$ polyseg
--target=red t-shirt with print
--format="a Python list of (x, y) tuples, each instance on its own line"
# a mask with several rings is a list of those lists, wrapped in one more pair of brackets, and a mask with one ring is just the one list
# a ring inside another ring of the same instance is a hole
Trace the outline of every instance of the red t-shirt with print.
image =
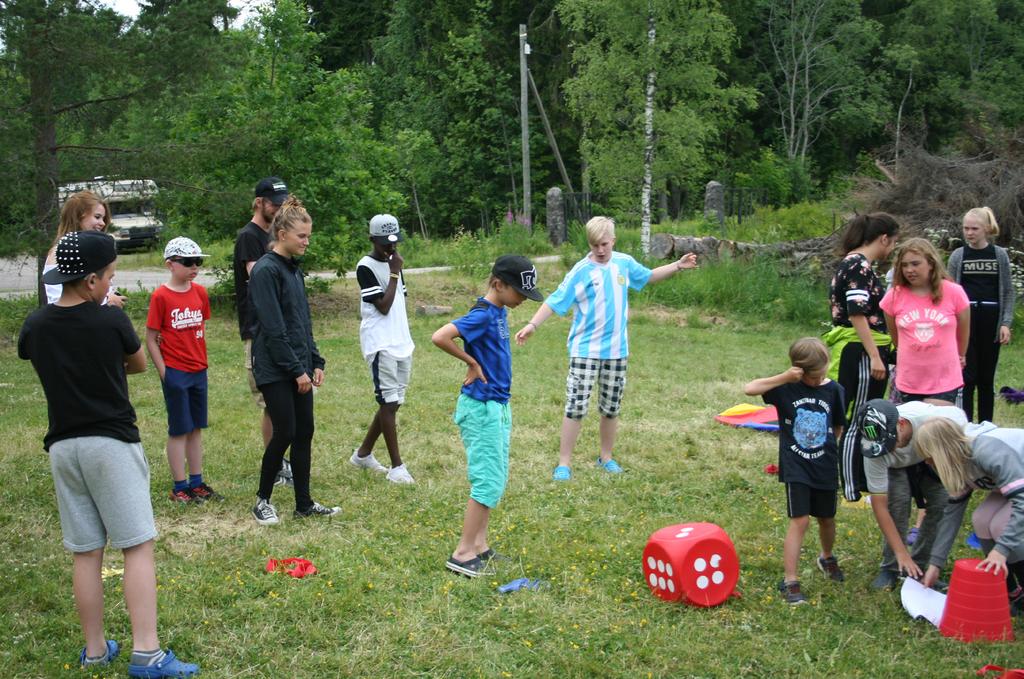
[(172, 290), (165, 285), (158, 287), (152, 294), (147, 318), (146, 327), (161, 333), (160, 351), (167, 366), (185, 372), (199, 372), (208, 368), (205, 338), (205, 320), (211, 317), (209, 298), (205, 287), (192, 282), (188, 291), (180, 292)]

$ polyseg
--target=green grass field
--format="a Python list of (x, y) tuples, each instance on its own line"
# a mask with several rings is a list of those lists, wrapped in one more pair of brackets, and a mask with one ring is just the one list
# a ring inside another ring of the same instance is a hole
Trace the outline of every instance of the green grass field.
[[(451, 417), (464, 367), (432, 346), (428, 338), (448, 317), (410, 317), (417, 348), (407, 404), (399, 411), (401, 448), (417, 485), (397, 487), (346, 462), (376, 408), (359, 348), (356, 282), (338, 281), (330, 298), (315, 299), (317, 339), (327, 362), (327, 380), (317, 395), (312, 489), (315, 500), (344, 507), (340, 517), (325, 521), (291, 519), (292, 491), (277, 488), (273, 500), (283, 514), (282, 525), (261, 529), (251, 518), (261, 453), (257, 413), (248, 393), (233, 311), (221, 308), (208, 326), (211, 398), (205, 474), (227, 501), (217, 506), (179, 507), (168, 502), (169, 474), (163, 451), (166, 416), (155, 371), (128, 378), (152, 472), (152, 495), (160, 534), (157, 550), (162, 641), (211, 677), (589, 677), (912, 677), (966, 677), (987, 663), (1024, 667), (1021, 643), (962, 643), (943, 638), (929, 623), (913, 621), (901, 610), (898, 593), (871, 592), (882, 540), (867, 506), (840, 506), (836, 552), (848, 577), (844, 584), (830, 583), (815, 570), (816, 532), (810, 530), (800, 563), (809, 605), (789, 609), (776, 594), (786, 522), (782, 486), (761, 468), (778, 457), (776, 437), (718, 425), (712, 415), (743, 401), (744, 382), (786, 368), (786, 347), (793, 338), (821, 332), (820, 322), (796, 324), (770, 304), (762, 314), (723, 314), (669, 294), (675, 307), (661, 306), (655, 294), (636, 297), (630, 326), (631, 358), (617, 456), (628, 472), (616, 478), (594, 469), (598, 421), (587, 418), (570, 483), (552, 482), (564, 388), (566, 319), (552, 318), (525, 347), (514, 347), (512, 474), (505, 498), (491, 518), (492, 545), (514, 559), (502, 572), (470, 582), (442, 568), (457, 539), (468, 488), (463, 450)], [(18, 360), (9, 333), (0, 342), (0, 418), (5, 444), (0, 453), (0, 599), (6, 643), (0, 644), (0, 675), (23, 677), (84, 676), (75, 663), (82, 641), (71, 598), (70, 557), (63, 549), (47, 458), (40, 446), (48, 418), (41, 388), (29, 363)], [(664, 603), (649, 593), (639, 559), (649, 533), (668, 524), (708, 520), (724, 527), (736, 544), (741, 562), (740, 597), (711, 610)], [(482, 280), (457, 273), (409, 277), (410, 304), (452, 304), (460, 314), (483, 289)], [(107, 578), (107, 635), (131, 646), (119, 575)], [(303, 581), (263, 572), (267, 557), (310, 558), (321, 572)], [(1024, 385), (1024, 350), (1019, 339), (1002, 354), (998, 384)], [(499, 595), (497, 585), (524, 575), (550, 581), (547, 590)], [(999, 403), (996, 418), (1003, 425), (1024, 426), (1024, 410)], [(549, 291), (566, 269), (560, 264), (541, 267), (541, 287)], [(511, 314), (515, 330), (528, 320), (536, 305), (528, 301)], [(126, 660), (120, 660), (101, 676), (125, 676)], [(963, 543), (964, 528), (953, 557), (975, 556)], [(122, 566), (119, 552), (106, 555), (110, 569)], [(143, 309), (131, 309), (141, 331)]]

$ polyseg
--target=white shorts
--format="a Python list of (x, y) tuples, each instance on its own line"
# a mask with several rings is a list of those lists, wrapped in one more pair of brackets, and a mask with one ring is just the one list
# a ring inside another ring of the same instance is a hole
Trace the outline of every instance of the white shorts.
[(397, 359), (386, 352), (382, 351), (371, 355), (366, 358), (372, 377), (376, 399), (379, 404), (394, 403), (401, 405), (405, 399), (405, 391), (410, 380), (412, 361), (412, 357)]

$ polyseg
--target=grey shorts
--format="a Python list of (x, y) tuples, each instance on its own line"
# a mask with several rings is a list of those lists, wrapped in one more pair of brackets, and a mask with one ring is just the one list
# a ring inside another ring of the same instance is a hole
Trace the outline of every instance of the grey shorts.
[(412, 357), (397, 359), (386, 352), (381, 351), (371, 355), (366, 358), (373, 382), (376, 400), (379, 404), (392, 403), (403, 404), (405, 399), (405, 392), (411, 376)]
[(263, 410), (267, 408), (261, 391), (259, 390), (254, 378), (252, 367), (252, 339), (244, 339), (245, 362), (250, 390), (258, 407)]
[(90, 436), (63, 440), (52, 444), (49, 453), (65, 549), (79, 553), (103, 548), (109, 539), (111, 547), (123, 549), (145, 543), (157, 536), (151, 501), (149, 468), (141, 443), (125, 443), (108, 437)]
[(566, 395), (565, 416), (571, 419), (580, 420), (587, 414), (592, 391), (596, 382), (599, 387), (598, 409), (603, 416), (611, 418), (617, 417), (621, 408), (621, 402), (626, 382), (627, 358), (611, 359), (602, 359), (571, 357), (566, 384)]

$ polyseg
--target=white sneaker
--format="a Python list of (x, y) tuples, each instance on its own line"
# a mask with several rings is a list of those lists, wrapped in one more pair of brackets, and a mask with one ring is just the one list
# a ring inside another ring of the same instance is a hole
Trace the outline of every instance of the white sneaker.
[(407, 470), (405, 463), (389, 470), (387, 474), (387, 479), (393, 483), (402, 484), (413, 484), (414, 480)]
[(387, 472), (388, 468), (380, 464), (375, 458), (372, 452), (365, 457), (360, 457), (358, 454), (358, 449), (355, 449), (349, 461), (354, 466), (379, 472)]

